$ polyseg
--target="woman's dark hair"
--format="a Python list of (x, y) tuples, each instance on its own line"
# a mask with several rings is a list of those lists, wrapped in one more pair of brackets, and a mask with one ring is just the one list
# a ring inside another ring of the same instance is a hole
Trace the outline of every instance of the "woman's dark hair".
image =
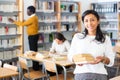
[(36, 11), (35, 7), (34, 6), (30, 6), (26, 9), (29, 9), (30, 12), (35, 13)]
[[(96, 35), (95, 40), (96, 40), (102, 43), (105, 41), (105, 37), (100, 28), (100, 24), (98, 24), (96, 32)], [(82, 15), (82, 21), (84, 24), (84, 19), (86, 15), (92, 14), (96, 17), (99, 22), (100, 18), (97, 12), (93, 10), (86, 10)], [(84, 36), (85, 38), (88, 33), (88, 31), (85, 27), (84, 34)]]
[(55, 34), (55, 38), (56, 38), (64, 42), (66, 39), (62, 33), (58, 32)]

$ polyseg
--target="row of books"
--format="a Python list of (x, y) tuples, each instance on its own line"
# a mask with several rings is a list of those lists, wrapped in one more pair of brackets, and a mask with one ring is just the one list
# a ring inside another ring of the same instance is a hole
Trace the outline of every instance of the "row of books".
[(100, 14), (100, 18), (103, 19), (109, 19), (109, 20), (113, 19), (117, 19), (118, 16), (114, 13), (108, 13), (104, 14)]
[(38, 43), (48, 43), (53, 42), (53, 41), (55, 37), (55, 33), (43, 34), (45, 33), (41, 33), (40, 32), (39, 37)]
[(110, 30), (118, 30), (118, 26), (117, 23), (111, 23), (107, 24), (100, 24), (101, 29), (105, 31)]
[(17, 50), (9, 51), (0, 52), (0, 59), (4, 60), (9, 59), (16, 58), (18, 53), (20, 52), (19, 49), (15, 49)]
[[(52, 26), (40, 26), (40, 28), (39, 32), (49, 33), (54, 32), (58, 31), (57, 30), (57, 27), (54, 25), (50, 25)], [(72, 31), (76, 28), (74, 27), (76, 26), (72, 25), (64, 24), (66, 25), (61, 25), (61, 31)]]
[(6, 26), (4, 27), (0, 27), (0, 35), (11, 35), (19, 33), (17, 32), (17, 28), (15, 27), (10, 27)]
[(12, 24), (8, 21), (8, 18), (13, 18), (11, 19), (17, 20), (17, 17), (13, 16), (0, 16), (0, 23)]
[(57, 17), (55, 16), (39, 16), (41, 17), (37, 16), (39, 17), (39, 22), (46, 22), (48, 23), (53, 22), (57, 22)]
[(52, 32), (56, 32), (57, 30), (57, 29), (55, 25), (50, 25), (52, 26), (48, 25), (50, 26), (40, 26), (39, 32), (43, 32), (47, 33)]
[[(53, 1), (37, 1), (36, 3), (36, 7), (37, 11), (44, 12), (55, 12), (56, 11), (55, 8), (56, 10), (55, 2)], [(78, 12), (78, 5), (75, 3), (62, 2), (60, 6), (62, 12)], [(66, 5), (66, 3), (67, 3), (67, 4)]]
[(36, 7), (37, 11), (44, 12), (54, 12), (54, 2), (52, 1), (45, 1), (47, 2), (43, 1), (37, 1), (36, 3)]
[(61, 31), (74, 31), (76, 27), (77, 26), (72, 25), (68, 25), (66, 24), (61, 26)]
[(19, 11), (18, 10), (18, 6), (13, 3), (14, 4), (1, 4), (0, 7), (0, 11), (7, 12)]
[(64, 21), (71, 22), (76, 22), (77, 20), (76, 16), (62, 16), (61, 19), (62, 22), (66, 22)]
[(4, 48), (3, 47), (5, 48), (9, 48), (20, 44), (18, 44), (18, 39), (16, 38), (14, 39), (10, 39), (4, 40), (0, 40), (0, 48)]
[(78, 5), (75, 3), (62, 2), (60, 6), (61, 6), (61, 12), (78, 12)]
[(93, 4), (93, 6), (92, 6), (95, 11), (100, 12), (117, 12), (117, 3), (108, 3), (110, 4), (107, 3), (105, 4)]
[[(57, 17), (55, 16), (43, 16), (39, 17), (39, 22), (51, 23), (52, 22), (57, 22)], [(70, 16), (64, 15), (66, 16), (61, 16), (61, 21), (62, 21), (65, 22), (63, 21), (72, 22), (76, 22), (77, 20), (76, 16)]]

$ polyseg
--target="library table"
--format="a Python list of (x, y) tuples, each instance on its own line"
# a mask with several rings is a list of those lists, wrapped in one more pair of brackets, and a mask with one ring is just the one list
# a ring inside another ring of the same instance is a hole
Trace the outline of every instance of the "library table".
[[(23, 54), (19, 54), (16, 56), (23, 58), (33, 60), (40, 62), (43, 62), (45, 60), (53, 60), (53, 58), (54, 58), (55, 63), (63, 68), (64, 72), (64, 80), (68, 80), (67, 79), (66, 75), (67, 77), (67, 71), (66, 66), (70, 66), (74, 65), (74, 63), (67, 60), (67, 56), (64, 56), (66, 57), (62, 60), (63, 59), (59, 60), (61, 59), (57, 60), (56, 61), (54, 57), (52, 57), (47, 57), (42, 59), (38, 58), (37, 58), (34, 56), (26, 56)], [(46, 54), (50, 55), (48, 53), (48, 52)]]
[(13, 76), (17, 76), (19, 73), (15, 71), (5, 68), (0, 67), (0, 79), (9, 77)]

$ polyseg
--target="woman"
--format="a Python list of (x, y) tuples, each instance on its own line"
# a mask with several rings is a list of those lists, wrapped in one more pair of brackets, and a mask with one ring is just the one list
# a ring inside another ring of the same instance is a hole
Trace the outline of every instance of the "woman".
[[(50, 55), (52, 54), (63, 55), (67, 55), (65, 54), (69, 52), (68, 51), (70, 48), (70, 44), (66, 39), (62, 33), (58, 32), (55, 33), (55, 38), (52, 44), (52, 46), (50, 50)], [(59, 74), (61, 74), (63, 70), (63, 68), (61, 66), (57, 65), (57, 69)], [(56, 74), (51, 72), (48, 71), (48, 72), (51, 76)], [(69, 68), (69, 67), (70, 66), (66, 67)]]
[(71, 47), (69, 51), (68, 58), (69, 60), (74, 62), (73, 60), (73, 56), (77, 54), (79, 54), (88, 53), (92, 55), (95, 59), (94, 61), (86, 64), (76, 64), (76, 67), (74, 72), (75, 76), (75, 80), (108, 80), (107, 77), (107, 72), (105, 68), (105, 64), (107, 66), (112, 66), (114, 64), (114, 60), (115, 54), (112, 49), (112, 47), (110, 39), (108, 36), (103, 34), (100, 28), (100, 20), (99, 16), (97, 12), (93, 10), (89, 10), (85, 11), (82, 15), (82, 22), (84, 23), (85, 27), (85, 29), (83, 33), (76, 33), (73, 38), (71, 45)]
[(70, 47), (70, 44), (63, 35), (64, 34), (62, 34), (58, 32), (55, 34), (55, 39), (52, 44), (52, 46), (50, 50), (50, 53), (55, 53), (63, 55), (62, 54), (64, 55), (66, 53), (67, 53)]
[[(29, 47), (31, 51), (33, 51), (37, 52), (38, 50), (38, 37), (39, 39), (38, 30), (39, 30), (38, 27), (39, 27), (38, 24), (38, 18), (35, 13), (36, 11), (35, 7), (33, 6), (29, 6), (27, 9), (27, 13), (29, 17), (26, 21), (20, 22), (22, 21), (14, 21), (13, 19), (9, 18), (8, 20), (12, 23), (16, 24), (18, 26), (26, 26), (27, 28), (28, 39), (29, 43)], [(39, 70), (39, 63), (35, 61), (33, 61), (33, 69), (35, 70)]]

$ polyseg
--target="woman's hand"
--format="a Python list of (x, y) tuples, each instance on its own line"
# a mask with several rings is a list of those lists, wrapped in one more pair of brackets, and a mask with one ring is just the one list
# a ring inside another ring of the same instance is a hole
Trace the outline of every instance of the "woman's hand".
[(103, 61), (104, 57), (102, 56), (99, 56), (97, 57), (96, 58), (93, 62), (88, 63), (91, 64), (97, 64)]
[[(101, 62), (102, 62), (103, 58), (102, 56), (100, 56), (96, 57), (96, 58), (93, 62), (85, 63), (86, 64), (94, 64), (92, 65), (97, 64)], [(78, 64), (79, 66), (83, 66), (85, 64)]]
[(91, 64), (97, 64), (101, 62), (103, 62), (105, 64), (109, 64), (110, 61), (109, 58), (103, 56), (99, 56), (97, 57), (96, 57), (95, 61), (88, 63)]
[(15, 21), (11, 18), (8, 18), (8, 21), (12, 23)]

